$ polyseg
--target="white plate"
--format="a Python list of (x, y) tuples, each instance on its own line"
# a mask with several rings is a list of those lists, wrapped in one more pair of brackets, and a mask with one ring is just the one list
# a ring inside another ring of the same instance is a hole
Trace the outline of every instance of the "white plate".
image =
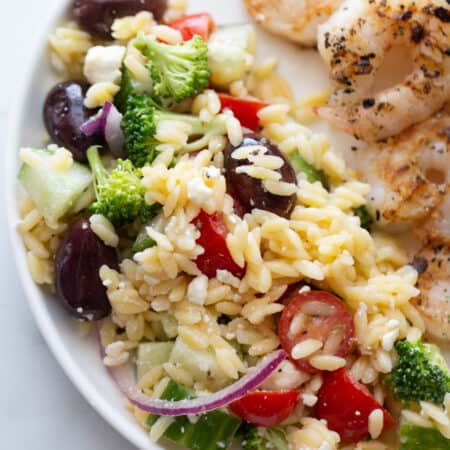
[[(17, 188), (16, 175), (19, 167), (18, 150), (24, 146), (37, 146), (44, 143), (45, 135), (42, 120), (42, 106), (49, 89), (57, 80), (49, 64), (46, 48), (46, 38), (58, 22), (63, 19), (68, 2), (62, 2), (61, 6), (49, 20), (41, 39), (37, 41), (33, 59), (29, 63), (28, 71), (23, 84), (23, 92), (16, 104), (16, 110), (12, 117), (10, 125), (11, 134), (9, 138), (6, 155), (6, 179), (7, 213), (10, 227), (10, 236), (18, 269), (32, 312), (47, 343), (67, 375), (86, 399), (109, 423), (138, 448), (147, 449), (159, 449), (163, 447), (151, 443), (147, 435), (135, 422), (125, 409), (122, 398), (102, 364), (97, 343), (92, 339), (81, 339), (76, 331), (74, 322), (51, 296), (47, 295), (36, 286), (29, 275), (23, 246), (15, 227), (19, 219), (17, 209)], [(301, 51), (295, 46), (259, 30), (258, 54), (261, 59), (267, 56), (276, 56), (280, 61), (280, 71), (292, 84), (299, 98), (321, 91), (328, 85), (326, 72), (316, 52), (312, 51)], [(217, 1), (191, 0), (189, 9), (194, 12), (205, 11), (211, 12), (218, 24), (244, 23), (250, 20), (240, 0)], [(349, 148), (348, 139), (343, 148)], [(342, 136), (334, 136), (340, 140)], [(169, 448), (168, 443), (164, 448)]]

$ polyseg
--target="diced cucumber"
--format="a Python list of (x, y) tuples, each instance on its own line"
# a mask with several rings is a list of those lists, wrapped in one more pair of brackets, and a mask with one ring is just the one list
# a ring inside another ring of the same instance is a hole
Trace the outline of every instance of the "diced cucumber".
[(48, 223), (53, 224), (57, 223), (59, 219), (69, 212), (83, 193), (88, 190), (92, 182), (92, 176), (90, 170), (84, 166), (76, 162), (67, 170), (57, 169), (52, 166), (50, 158), (54, 155), (54, 151), (43, 149), (33, 149), (37, 157), (37, 163), (33, 166), (23, 163), (17, 177), (35, 204), (37, 209), (44, 217)]
[[(231, 444), (242, 422), (237, 418), (220, 410), (217, 410), (201, 415), (194, 424), (186, 416), (176, 417), (173, 422), (164, 433), (164, 437), (185, 447), (192, 450), (226, 450)], [(178, 401), (193, 398), (192, 394), (182, 387), (171, 380), (161, 397), (162, 400)], [(147, 420), (148, 425), (151, 426), (158, 420), (158, 416), (150, 415)]]
[(424, 450), (428, 449), (437, 450), (450, 450), (450, 440), (444, 437), (438, 430), (430, 428), (424, 428), (412, 425), (405, 425), (407, 424), (401, 426), (400, 433), (400, 445), (399, 450)]
[(235, 81), (242, 80), (252, 67), (256, 48), (256, 34), (252, 25), (247, 24), (245, 25), (239, 25), (227, 26), (219, 28), (212, 34), (209, 40), (208, 47), (209, 67), (211, 71), (211, 83), (216, 87), (225, 88)]
[(301, 172), (305, 174), (308, 181), (311, 183), (318, 181), (322, 184), (325, 189), (329, 190), (329, 183), (327, 178), (324, 172), (315, 168), (314, 166), (310, 164), (302, 157), (298, 151), (294, 151), (289, 157), (291, 163), (293, 167), (297, 174)]
[(165, 363), (169, 360), (174, 344), (173, 342), (150, 342), (146, 343), (143, 343), (139, 345), (137, 353), (137, 376), (139, 380), (150, 370), (155, 367)]
[(220, 389), (229, 383), (230, 379), (218, 366), (214, 351), (211, 349), (200, 350), (192, 348), (186, 344), (182, 338), (178, 337), (176, 341), (170, 357), (170, 362), (178, 364), (179, 367), (191, 374), (195, 382), (199, 382), (206, 388), (210, 390), (215, 391)]

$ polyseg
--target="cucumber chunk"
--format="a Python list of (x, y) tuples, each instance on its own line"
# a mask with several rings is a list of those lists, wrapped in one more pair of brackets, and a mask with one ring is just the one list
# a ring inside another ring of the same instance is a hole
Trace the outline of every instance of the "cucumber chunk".
[(18, 178), (39, 211), (44, 217), (49, 224), (55, 224), (72, 209), (82, 194), (88, 190), (92, 183), (92, 176), (90, 170), (81, 164), (74, 162), (71, 167), (65, 170), (55, 168), (51, 163), (51, 158), (55, 151), (44, 149), (32, 149), (36, 156), (36, 162), (33, 166), (23, 163), (18, 174)]
[(220, 389), (227, 385), (230, 381), (229, 377), (218, 366), (214, 351), (211, 349), (200, 350), (194, 349), (187, 345), (182, 338), (178, 337), (176, 341), (170, 357), (170, 361), (191, 374), (195, 382), (200, 382), (207, 390), (215, 391)]
[[(226, 450), (231, 444), (242, 422), (239, 419), (221, 410), (215, 410), (200, 416), (194, 424), (185, 416), (176, 417), (172, 423), (164, 433), (164, 437), (185, 447), (192, 450)], [(164, 400), (175, 401), (194, 398), (192, 394), (184, 388), (171, 380), (160, 398)], [(158, 420), (158, 416), (150, 415), (147, 420), (147, 425), (152, 426)]]
[(146, 343), (143, 343), (139, 345), (137, 353), (137, 376), (139, 380), (150, 370), (155, 367), (165, 363), (169, 360), (174, 344), (173, 342), (150, 342)]
[(405, 424), (401, 426), (400, 433), (400, 445), (399, 450), (423, 450), (427, 449), (438, 450), (450, 450), (450, 440), (444, 437), (438, 430), (429, 428), (423, 428), (412, 425)]
[(240, 25), (227, 26), (217, 29), (211, 36), (208, 45), (208, 49), (209, 67), (211, 71), (211, 82), (213, 86), (221, 88), (226, 88), (233, 82), (243, 79), (247, 73), (251, 70), (256, 49), (256, 34), (253, 25)]

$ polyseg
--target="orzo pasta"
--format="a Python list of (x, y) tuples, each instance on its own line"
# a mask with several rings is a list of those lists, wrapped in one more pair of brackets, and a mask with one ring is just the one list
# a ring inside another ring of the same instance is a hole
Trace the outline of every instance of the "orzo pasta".
[(450, 375), (437, 346), (425, 342), (427, 326), (417, 302), (421, 274), (411, 264), (401, 244), (372, 222), (366, 202), (373, 188), (359, 179), (335, 150), (333, 142), (301, 125), (312, 120), (314, 108), (325, 104), (328, 93), (297, 103), (288, 84), (276, 72), (276, 59), (255, 65), (255, 31), (248, 25), (216, 28), (208, 13), (184, 17), (186, 1), (171, 0), (166, 11), (145, 0), (141, 11), (121, 12), (112, 24), (94, 22), (75, 7), (75, 21), (57, 28), (49, 38), (52, 62), (71, 80), (55, 86), (46, 100), (44, 114), (53, 147), (21, 150), (23, 164), (18, 177), (27, 193), (20, 205), (21, 222), (18, 227), (25, 246), (30, 273), (35, 283), (52, 288), (67, 310), (79, 321), (96, 322), (105, 365), (127, 398), (129, 410), (154, 441), (164, 437), (198, 450), (225, 449), (237, 440), (247, 450), (268, 448), (300, 450), (382, 450), (398, 446), (400, 435), (388, 431), (401, 422), (401, 433), (412, 433), (413, 427), (436, 431), (432, 438), (450, 440)]

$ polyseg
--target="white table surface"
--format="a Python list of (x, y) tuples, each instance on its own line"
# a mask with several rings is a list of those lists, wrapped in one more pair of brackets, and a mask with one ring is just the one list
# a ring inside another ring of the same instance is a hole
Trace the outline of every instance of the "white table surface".
[[(15, 270), (6, 232), (6, 219), (4, 215), (3, 180), (0, 180), (1, 191), (0, 198), (0, 284), (2, 291), (0, 297), (0, 333), (2, 337), (0, 371), (0, 450), (95, 450), (104, 448), (110, 450), (130, 450), (134, 448), (113, 430), (86, 402), (67, 379), (41, 337), (29, 310)], [(29, 46), (46, 16), (60, 0), (0, 0), (0, 46), (2, 59), (0, 74), (0, 158), (7, 133), (9, 107), (14, 101), (14, 94), (17, 90), (18, 75), (26, 64)], [(3, 165), (0, 159), (0, 172), (3, 176)]]

